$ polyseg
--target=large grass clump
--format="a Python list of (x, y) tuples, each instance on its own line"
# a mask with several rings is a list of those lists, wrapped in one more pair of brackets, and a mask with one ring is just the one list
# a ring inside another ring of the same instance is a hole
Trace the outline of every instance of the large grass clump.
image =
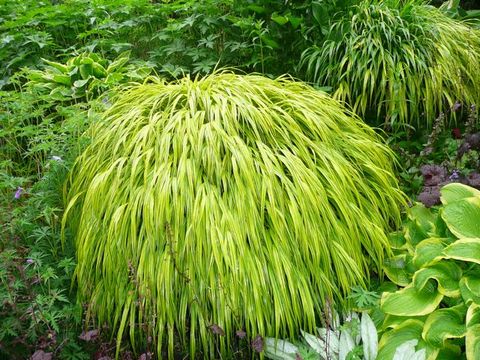
[(236, 330), (244, 329), (249, 336), (266, 335), (277, 337), (292, 335), (301, 328), (311, 331), (322, 308), (327, 302), (340, 304), (352, 285), (366, 283), (371, 269), (380, 269), (388, 244), (385, 231), (399, 220), (399, 205), (404, 201), (392, 172), (392, 154), (380, 141), (374, 131), (328, 96), (302, 83), (283, 78), (273, 80), (257, 75), (238, 75), (222, 71), (201, 79), (186, 78), (170, 84), (159, 80), (127, 89), (106, 113), (102, 121), (91, 128), (92, 142), (76, 162), (69, 181), (67, 218), (75, 234), (78, 264), (76, 270), (80, 299), (90, 304), (90, 312), (99, 323), (108, 323), (118, 332), (118, 342), (128, 326), (134, 344), (139, 326), (156, 340), (158, 355), (166, 341), (169, 355), (173, 355), (175, 343), (189, 344), (191, 354), (203, 350), (212, 356), (229, 348)]
[(459, 21), (450, 18), (438, 9), (417, 0), (390, 0), (386, 1), (361, 1), (340, 19), (332, 24), (326, 40), (321, 46), (313, 46), (303, 53), (301, 63), (309, 80), (334, 87), (334, 97), (348, 103), (356, 113), (368, 119), (380, 119), (393, 128), (412, 126), (416, 128), (430, 128), (433, 120), (442, 112), (447, 112), (458, 101), (465, 105), (478, 104), (480, 99), (480, 32)]

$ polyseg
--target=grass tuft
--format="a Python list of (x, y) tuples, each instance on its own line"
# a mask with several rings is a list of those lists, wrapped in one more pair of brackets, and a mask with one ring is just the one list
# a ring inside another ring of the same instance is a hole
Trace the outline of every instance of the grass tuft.
[(433, 120), (442, 112), (448, 112), (457, 101), (468, 106), (480, 102), (480, 73), (477, 68), (480, 63), (480, 32), (460, 21), (452, 19), (438, 9), (428, 5), (422, 0), (389, 1), (362, 1), (331, 26), (325, 42), (322, 46), (313, 46), (304, 51), (300, 66), (306, 69), (307, 78), (319, 84), (335, 87), (334, 97), (349, 104), (355, 113), (368, 119), (379, 118), (389, 126), (394, 128), (414, 127), (418, 129), (431, 128)]
[(215, 357), (230, 347), (236, 330), (243, 329), (252, 339), (257, 335), (277, 337), (293, 335), (300, 329), (312, 331), (323, 305), (328, 301), (341, 305), (351, 286), (366, 283), (371, 269), (379, 270), (389, 247), (385, 232), (400, 219), (399, 206), (405, 202), (392, 173), (392, 154), (371, 128), (328, 96), (302, 83), (283, 78), (273, 80), (257, 75), (238, 75), (224, 71), (199, 79), (185, 78), (174, 83), (155, 82), (130, 87), (119, 97), (101, 121), (90, 128), (92, 142), (75, 163), (67, 187), (69, 204), (64, 217), (75, 233), (78, 265), (76, 271), (80, 300), (90, 303), (90, 312), (100, 324), (108, 323), (117, 331), (119, 344), (124, 333), (129, 332), (133, 344), (138, 346), (138, 329), (156, 339), (158, 357), (166, 349), (172, 358), (176, 341), (188, 345), (192, 357), (198, 350)]

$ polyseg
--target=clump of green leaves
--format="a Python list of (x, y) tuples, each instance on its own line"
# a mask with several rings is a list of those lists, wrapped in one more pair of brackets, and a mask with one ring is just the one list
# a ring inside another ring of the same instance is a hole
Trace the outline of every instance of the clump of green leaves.
[(478, 221), (480, 214), (480, 191), (462, 184), (452, 183), (442, 188), (441, 195), (442, 207), (437, 211), (417, 205), (410, 209), (410, 221), (406, 223), (404, 231), (392, 236), (392, 244), (396, 253), (395, 257), (388, 260), (385, 271), (390, 280), (401, 287), (399, 291), (383, 293), (380, 309), (387, 315), (383, 325), (384, 333), (380, 341), (379, 357), (383, 359), (391, 359), (397, 347), (408, 341), (414, 340), (418, 342), (416, 350), (424, 349), (427, 358), (460, 358), (464, 352), (467, 359), (475, 359), (479, 358), (480, 298), (478, 287), (480, 280), (480, 229)]
[[(101, 325), (106, 321), (117, 331), (119, 344), (127, 326), (133, 345), (137, 344), (139, 325), (157, 341), (157, 354), (162, 354), (166, 340), (169, 356), (173, 356), (175, 336), (188, 345), (192, 355), (200, 349), (209, 354), (226, 351), (236, 330), (243, 329), (251, 336), (293, 334), (300, 328), (310, 331), (315, 325), (315, 316), (328, 299), (340, 303), (353, 284), (365, 284), (371, 269), (380, 269), (389, 244), (384, 232), (398, 221), (403, 197), (392, 174), (392, 154), (373, 131), (327, 95), (301, 83), (284, 78), (273, 80), (257, 75), (237, 75), (224, 71), (201, 79), (186, 78), (172, 83), (158, 82), (133, 87), (121, 95), (104, 116), (89, 132), (92, 142), (77, 160), (67, 187), (69, 206), (65, 220), (74, 231), (78, 262), (76, 273), (80, 299), (90, 303), (90, 311)], [(210, 332), (213, 325), (223, 328), (220, 338)]]
[(480, 58), (480, 33), (463, 22), (452, 19), (439, 10), (420, 1), (362, 1), (355, 5), (337, 21), (333, 22), (325, 42), (307, 49), (303, 54), (301, 63), (306, 70), (306, 76), (317, 84), (334, 86), (334, 97), (348, 103), (355, 112), (371, 120), (379, 119), (379, 122), (395, 129), (409, 127), (430, 128), (435, 117), (441, 112), (446, 113), (458, 100), (466, 105), (477, 104), (480, 99), (480, 76), (477, 69)]
[(141, 81), (147, 77), (152, 71), (152, 65), (144, 62), (129, 63), (130, 59), (128, 53), (124, 53), (113, 61), (110, 61), (94, 53), (85, 53), (71, 58), (64, 64), (52, 61), (44, 60), (45, 65), (43, 70), (27, 70), (25, 75), (29, 81), (26, 84), (30, 91), (40, 95), (48, 95), (48, 99), (57, 101), (84, 102), (98, 97), (106, 91), (112, 89), (120, 84), (132, 81)]

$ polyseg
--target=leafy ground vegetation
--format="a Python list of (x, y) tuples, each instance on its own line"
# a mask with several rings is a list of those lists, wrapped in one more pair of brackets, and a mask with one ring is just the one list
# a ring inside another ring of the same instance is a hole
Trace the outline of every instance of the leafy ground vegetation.
[(262, 356), (274, 359), (478, 359), (480, 355), (480, 181), (480, 134), (478, 110), (480, 103), (480, 15), (475, 2), (402, 0), (382, 1), (347, 0), (261, 1), (239, 0), (173, 1), (0, 0), (0, 359), (136, 359), (181, 358), (243, 359)]

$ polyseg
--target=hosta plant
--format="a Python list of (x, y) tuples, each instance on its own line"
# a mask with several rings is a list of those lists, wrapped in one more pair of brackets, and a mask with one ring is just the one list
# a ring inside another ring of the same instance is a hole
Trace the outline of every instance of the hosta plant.
[(78, 102), (92, 99), (120, 84), (132, 81), (141, 81), (150, 74), (152, 65), (144, 62), (138, 62), (135, 64), (129, 64), (130, 60), (128, 52), (118, 57), (113, 62), (95, 53), (84, 53), (69, 59), (65, 64), (44, 59), (44, 70), (26, 70), (24, 76), (28, 78), (27, 87), (33, 91), (59, 101), (74, 101)]
[(480, 355), (480, 211), (480, 191), (460, 183), (451, 183), (441, 188), (441, 197), (442, 205), (438, 212), (418, 204), (410, 210), (410, 220), (406, 225), (404, 231), (392, 237), (392, 242), (396, 255), (387, 261), (386, 273), (390, 280), (401, 287), (398, 291), (384, 293), (381, 300), (381, 308), (386, 315), (383, 327), (385, 331), (379, 343), (379, 359), (391, 360), (396, 348), (403, 343), (414, 340), (418, 342), (416, 350), (424, 349), (427, 359), (458, 359), (465, 355), (468, 360), (478, 359)]
[(121, 95), (100, 121), (90, 129), (91, 142), (74, 166), (67, 186), (69, 203), (66, 218), (76, 238), (77, 260), (76, 276), (80, 299), (90, 304), (90, 313), (101, 323), (107, 322), (117, 331), (119, 342), (127, 328), (135, 347), (139, 328), (156, 340), (159, 357), (166, 340), (169, 355), (173, 356), (175, 342), (189, 343), (191, 355), (200, 349), (214, 357), (214, 351), (226, 351), (236, 330), (243, 329), (247, 334), (279, 337), (315, 329), (315, 316), (327, 300), (339, 304), (352, 285), (366, 283), (370, 269), (380, 269), (389, 246), (385, 231), (398, 220), (403, 197), (392, 174), (392, 154), (380, 141), (374, 131), (328, 96), (302, 83), (283, 78), (273, 80), (257, 75), (238, 75), (228, 72), (220, 72), (201, 79), (186, 78), (169, 84), (161, 81), (132, 87)]
[(480, 60), (480, 32), (457, 20), (452, 19), (441, 11), (418, 0), (361, 1), (337, 21), (333, 22), (324, 43), (310, 47), (303, 53), (301, 64), (306, 72), (306, 77), (316, 83), (334, 87), (334, 97), (348, 103), (355, 112), (371, 120), (378, 119), (393, 128), (412, 126), (418, 128), (430, 128), (435, 117), (441, 112), (446, 112), (458, 101), (468, 105), (480, 101), (480, 75), (478, 71)]

